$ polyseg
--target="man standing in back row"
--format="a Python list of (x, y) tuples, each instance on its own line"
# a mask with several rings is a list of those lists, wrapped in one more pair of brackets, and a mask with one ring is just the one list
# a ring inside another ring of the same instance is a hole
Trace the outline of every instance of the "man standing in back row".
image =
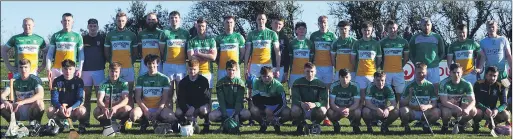
[[(141, 61), (143, 61), (142, 57), (143, 59), (147, 54), (161, 55), (163, 50), (159, 46), (159, 39), (161, 38), (162, 32), (161, 30), (157, 28), (158, 24), (157, 14), (152, 12), (146, 15), (146, 26), (147, 28), (142, 31), (138, 33), (137, 41), (139, 46), (140, 45), (142, 49), (142, 56)], [(141, 75), (147, 72), (148, 68), (143, 64), (141, 64), (140, 67), (139, 71), (139, 75)], [(157, 70), (161, 71), (161, 67)]]
[(499, 71), (499, 76), (497, 81), (503, 82), (501, 81), (508, 78), (508, 72), (507, 67), (511, 68), (512, 64), (511, 47), (507, 38), (503, 36), (497, 35), (498, 25), (497, 21), (491, 20), (486, 23), (488, 36), (480, 41), (481, 51), (481, 64), (484, 63), (486, 67), (492, 66), (496, 66)]
[[(290, 63), (290, 59), (288, 58), (289, 54), (289, 41), (290, 41), (288, 37), (283, 30), (285, 19), (281, 17), (276, 17), (272, 19), (272, 23), (271, 24), (272, 30), (276, 32), (278, 36), (279, 46), (280, 52), (281, 54), (279, 72), (281, 73), (278, 77), (274, 77), (276, 78), (283, 83), (288, 80), (289, 67)], [(276, 58), (274, 52), (275, 51), (271, 51), (271, 57), (273, 66), (276, 66)]]

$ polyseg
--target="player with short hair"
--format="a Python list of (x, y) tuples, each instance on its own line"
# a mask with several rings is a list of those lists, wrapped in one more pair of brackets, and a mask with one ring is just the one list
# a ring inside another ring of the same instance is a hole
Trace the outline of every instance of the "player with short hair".
[[(19, 72), (18, 69), (19, 68), (18, 64), (21, 59), (25, 59), (30, 60), (31, 66), (30, 64), (31, 73), (37, 76), (37, 73), (43, 70), (46, 62), (44, 59), (42, 64), (38, 67), (40, 52), (41, 49), (47, 50), (45, 41), (42, 37), (38, 35), (33, 33), (33, 29), (35, 25), (34, 19), (30, 18), (25, 18), (22, 25), (24, 32), (17, 35), (12, 36), (2, 48), (1, 54), (6, 57), (2, 57), (7, 70), (15, 74)], [(15, 65), (13, 67), (9, 61), (9, 57), (14, 57), (15, 61)], [(14, 49), (14, 56), (11, 56), (11, 53), (7, 53), (10, 49)], [(43, 53), (42, 55), (46, 56)]]
[[(481, 50), (481, 49), (478, 43), (471, 39), (467, 39), (467, 24), (460, 24), (456, 26), (456, 34), (458, 37), (457, 41), (454, 41), (449, 47), (447, 55), (447, 66), (449, 67), (453, 62), (458, 63), (462, 66), (463, 70), (462, 78), (469, 82), (473, 85), (477, 80), (477, 76), (481, 71), (481, 63), (479, 62), (481, 57), (478, 56)], [(477, 65), (475, 64), (477, 61)]]
[(386, 22), (386, 28), (388, 36), (384, 38), (380, 41), (380, 45), (382, 48), (383, 58), (384, 62), (383, 65), (383, 69), (387, 76), (386, 81), (386, 85), (392, 87), (395, 92), (396, 103), (398, 102), (405, 87), (405, 83), (403, 67), (408, 62), (409, 58), (409, 45), (408, 41), (402, 38), (397, 34), (398, 30), (398, 24), (394, 20), (390, 20)]
[(449, 66), (450, 73), (450, 77), (445, 79), (440, 82), (439, 92), (439, 96), (441, 101), (441, 107), (442, 117), (441, 115), (443, 126), (442, 124), (441, 132), (443, 133), (447, 132), (448, 128), (448, 123), (451, 117), (455, 117), (457, 121), (456, 125), (453, 128), (453, 133), (456, 134), (461, 130), (463, 130), (466, 123), (476, 115), (477, 111), (475, 106), (476, 102), (474, 95), (474, 91), (472, 86), (469, 82), (462, 78), (462, 66), (458, 63), (454, 63)]
[[(290, 72), (286, 70), (285, 73), (291, 73), (289, 78), (288, 81), (288, 85), (291, 86), (293, 85), (294, 81), (304, 76), (304, 64), (305, 64), (312, 61), (312, 58), (314, 51), (313, 43), (305, 37), (307, 30), (307, 26), (305, 22), (298, 22), (295, 26), (295, 30), (297, 37), (298, 38), (296, 38), (290, 42), (289, 53), (289, 57), (291, 62), (290, 67), (285, 69), (289, 69), (290, 69)], [(286, 78), (289, 76), (283, 76)]]
[(401, 95), (400, 106), (400, 116), (402, 123), (401, 125), (405, 128), (405, 132), (410, 132), (411, 130), (409, 126), (409, 123), (414, 120), (419, 120), (423, 125), (423, 132), (430, 132), (429, 129), (428, 124), (423, 121), (427, 120), (422, 116), (422, 112), (424, 112), (428, 122), (433, 123), (440, 119), (441, 114), (441, 110), (437, 107), (438, 103), (437, 104), (438, 97), (434, 91), (435, 89), (432, 83), (425, 79), (427, 72), (427, 65), (419, 62), (415, 64), (415, 77), (414, 81), (410, 82), (406, 87)]
[(128, 82), (129, 92), (128, 96), (129, 100), (128, 104), (133, 107), (134, 103), (133, 96), (133, 90), (135, 74), (134, 70), (134, 66), (133, 64), (137, 55), (137, 36), (132, 32), (126, 28), (126, 24), (128, 19), (126, 14), (124, 12), (120, 12), (116, 14), (116, 29), (111, 31), (106, 35), (105, 40), (104, 51), (106, 59), (111, 63), (115, 61), (120, 63), (122, 65), (120, 77)]
[[(284, 18), (280, 16), (275, 16), (277, 17), (272, 18), (271, 29), (275, 32), (276, 32), (278, 36), (279, 48), (281, 54), (279, 72), (281, 73), (276, 78), (283, 83), (284, 83), (288, 80), (289, 70), (290, 66), (289, 66), (291, 62), (289, 58), (288, 59), (289, 54), (290, 40), (289, 38), (283, 29), (285, 25), (285, 18)], [(271, 57), (273, 66), (276, 66), (276, 55), (274, 51), (271, 51)]]
[(213, 82), (212, 77), (213, 79), (212, 70), (213, 66), (212, 65), (212, 61), (215, 61), (217, 54), (216, 42), (214, 38), (209, 36), (208, 37), (206, 33), (207, 27), (207, 21), (202, 18), (199, 18), (196, 22), (198, 25), (197, 31), (199, 35), (195, 37), (188, 41), (187, 49), (187, 53), (189, 60), (193, 59), (197, 59), (200, 62), (199, 73), (203, 76), (209, 80), (209, 91), (213, 86)]
[[(219, 46), (217, 51), (219, 52), (216, 59), (218, 65), (217, 75), (218, 79), (216, 80), (219, 80), (227, 75), (226, 66), (228, 65), (224, 65), (230, 60), (233, 60), (237, 62), (237, 63), (241, 63), (245, 50), (245, 40), (243, 36), (239, 33), (234, 32), (235, 22), (235, 17), (233, 16), (226, 16), (225, 15), (223, 25), (224, 23), (224, 33), (216, 37), (215, 41), (216, 39), (217, 46)], [(236, 70), (235, 72), (237, 72), (235, 75), (240, 78), (240, 70)]]
[(482, 58), (481, 59), (481, 64), (485, 63), (485, 67), (495, 66), (499, 69), (499, 74), (498, 81), (503, 82), (503, 79), (507, 79), (509, 76), (508, 70), (507, 67), (511, 68), (512, 64), (511, 48), (510, 43), (506, 37), (498, 35), (498, 22), (494, 20), (490, 20), (486, 22), (487, 34), (486, 38), (482, 39), (479, 44), (481, 48), (480, 54)]
[(302, 135), (300, 134), (304, 134), (303, 129), (306, 122), (305, 120), (308, 119), (312, 122), (314, 127), (319, 127), (319, 123), (325, 119), (327, 110), (326, 106), (328, 105), (328, 95), (327, 91), (326, 86), (320, 79), (316, 78), (316, 66), (312, 63), (309, 62), (304, 65), (304, 70), (305, 76), (298, 79), (294, 83), (292, 87), (292, 101), (291, 116), (295, 121), (299, 122), (297, 126), (296, 133)]
[(63, 13), (61, 22), (63, 29), (53, 34), (50, 40), (48, 51), (46, 58), (46, 63), (47, 75), (51, 81), (52, 80), (58, 77), (64, 73), (61, 70), (61, 62), (67, 59), (71, 60), (77, 64), (76, 70), (78, 70), (73, 73), (80, 78), (82, 74), (82, 69), (84, 61), (83, 41), (82, 36), (78, 33), (72, 31), (72, 26), (74, 22), (72, 13)]
[[(149, 54), (153, 54), (161, 56), (163, 53), (161, 48), (159, 44), (161, 38), (162, 32), (162, 30), (158, 28), (159, 22), (157, 16), (157, 14), (153, 12), (146, 14), (146, 29), (143, 30), (139, 32), (137, 38), (137, 42), (141, 47), (142, 58)], [(139, 75), (143, 75), (148, 69), (143, 63), (140, 67), (139, 71)], [(159, 72), (161, 71), (162, 67), (159, 67)], [(143, 59), (140, 60), (143, 61)]]
[(382, 133), (388, 133), (389, 131), (388, 126), (392, 124), (399, 116), (399, 110), (397, 109), (397, 105), (393, 91), (391, 87), (385, 85), (386, 78), (386, 74), (382, 71), (375, 71), (372, 85), (366, 87), (365, 102), (365, 106), (362, 111), (363, 118), (366, 124), (368, 133), (372, 133), (373, 131), (371, 121), (378, 120), (385, 121), (381, 125), (381, 129), (380, 129)]
[(354, 77), (356, 77), (355, 72), (355, 63), (351, 63), (352, 44), (358, 40), (348, 35), (351, 29), (351, 23), (348, 21), (340, 21), (337, 25), (340, 34), (339, 35), (338, 39), (334, 42), (333, 43), (331, 47), (331, 59), (336, 71), (340, 71), (340, 70), (345, 68), (350, 72), (352, 81), (354, 81)]
[(353, 133), (359, 133), (361, 132), (359, 127), (361, 123), (360, 124), (361, 118), (361, 108), (360, 101), (359, 88), (357, 84), (351, 81), (352, 77), (349, 70), (345, 68), (339, 70), (339, 80), (334, 82), (330, 87), (330, 108), (327, 112), (327, 116), (333, 124), (334, 128), (334, 132), (339, 133), (340, 131), (340, 126), (339, 121), (343, 118), (348, 118), (353, 129)]

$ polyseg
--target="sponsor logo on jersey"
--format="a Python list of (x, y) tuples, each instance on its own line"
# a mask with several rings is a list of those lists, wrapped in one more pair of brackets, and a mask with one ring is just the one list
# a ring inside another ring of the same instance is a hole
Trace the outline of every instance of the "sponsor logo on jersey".
[(224, 44), (220, 44), (221, 51), (235, 50), (237, 48), (237, 44), (235, 43), (222, 43)]
[(266, 47), (269, 47), (271, 43), (271, 40), (254, 40), (252, 43), (254, 48), (262, 49)]
[(401, 48), (384, 48), (383, 51), (384, 51), (384, 55), (401, 55), (403, 51), (403, 49)]
[(352, 50), (350, 49), (338, 49), (337, 52), (337, 54), (351, 54), (352, 52)]
[(317, 41), (316, 40), (315, 45), (316, 50), (329, 50), (330, 48), (330, 42), (324, 41)]
[(130, 47), (131, 42), (129, 41), (112, 41), (112, 44), (113, 50), (128, 50)]
[(502, 52), (503, 52), (501, 48), (492, 48), (490, 49), (486, 49), (485, 51), (487, 56), (488, 55), (495, 55), (502, 54)]
[(20, 45), (18, 48), (18, 52), (23, 53), (37, 53), (38, 51), (38, 46), (36, 45)]
[(158, 48), (159, 44), (159, 41), (156, 39), (143, 39), (142, 42), (142, 47), (145, 48)]
[(171, 39), (167, 40), (167, 43), (169, 47), (183, 47), (185, 45), (185, 41), (181, 39)]
[(74, 50), (74, 46), (77, 44), (73, 42), (57, 42), (56, 45), (56, 50), (61, 51), (72, 51)]
[(432, 36), (425, 37), (425, 36), (420, 35), (416, 37), (415, 40), (415, 44), (424, 43), (429, 43), (438, 44), (438, 39), (436, 37)]
[(294, 50), (294, 57), (297, 58), (308, 58), (310, 54), (309, 50)]
[(457, 60), (462, 59), (471, 59), (473, 54), (473, 51), (469, 50), (464, 50), (460, 51), (457, 51), (455, 52), (455, 56)]
[(365, 51), (359, 50), (358, 53), (359, 59), (374, 59), (376, 56), (376, 52), (374, 51)]

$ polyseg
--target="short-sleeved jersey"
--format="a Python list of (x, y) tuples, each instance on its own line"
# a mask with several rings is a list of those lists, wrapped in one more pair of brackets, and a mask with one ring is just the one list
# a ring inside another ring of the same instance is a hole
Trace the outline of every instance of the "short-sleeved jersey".
[(271, 51), (273, 50), (274, 44), (280, 43), (278, 41), (278, 37), (277, 33), (267, 28), (261, 31), (255, 30), (251, 32), (248, 34), (246, 43), (248, 46), (248, 44), (252, 46), (251, 49), (252, 49), (251, 54), (251, 63), (256, 64), (272, 64), (271, 57)]
[(334, 55), (335, 55), (335, 71), (339, 71), (341, 69), (345, 68), (352, 72), (353, 70), (354, 72), (354, 66), (351, 64), (350, 59), (352, 51), (352, 44), (357, 40), (351, 37), (348, 37), (343, 39), (341, 38), (339, 38), (332, 44), (331, 49), (331, 54)]
[[(487, 37), (480, 41), (481, 52), (485, 52), (484, 53), (486, 57), (486, 61), (485, 66), (487, 67), (492, 66), (496, 66), (499, 70), (500, 71), (506, 71), (508, 66), (506, 56), (506, 54), (511, 54), (511, 51), (509, 42), (507, 38), (503, 36), (500, 36), (495, 38)], [(511, 66), (513, 65), (508, 65)]]
[(157, 29), (153, 31), (146, 29), (138, 33), (137, 39), (138, 44), (140, 44), (142, 49), (142, 58), (149, 54), (155, 54), (160, 56), (159, 44), (161, 36), (159, 35), (163, 35), (161, 30), (159, 29)]
[(50, 48), (51, 48), (55, 49), (54, 58), (53, 68), (57, 68), (60, 69), (61, 67), (61, 62), (65, 60), (65, 59), (69, 59), (75, 61), (77, 64), (78, 60), (79, 50), (82, 49), (83, 45), (83, 41), (82, 37), (79, 33), (73, 32), (67, 32), (62, 30), (58, 32), (54, 34), (53, 34), (50, 40)]
[(384, 60), (384, 72), (388, 72), (393, 73), (403, 72), (403, 61), (403, 53), (405, 52), (409, 52), (409, 46), (408, 41), (402, 38), (398, 37), (394, 39), (392, 39), (388, 37), (386, 37), (380, 41), (380, 46), (381, 44)]
[(252, 97), (258, 95), (266, 97), (280, 97), (285, 93), (284, 88), (280, 82), (279, 80), (273, 79), (269, 84), (265, 84), (262, 79), (258, 78), (257, 79), (253, 81), (252, 90)]
[(447, 100), (452, 103), (457, 105), (465, 103), (469, 103), (469, 100), (465, 97), (469, 96), (473, 96), (474, 95), (473, 88), (472, 84), (462, 78), (458, 84), (454, 84), (451, 79), (452, 78), (446, 78), (440, 82), (439, 91), (439, 96), (447, 96)]
[[(15, 93), (13, 93), (16, 101), (21, 101), (32, 97), (35, 95), (36, 91), (38, 88), (42, 88), (41, 83), (42, 85), (42, 82), (40, 78), (32, 74), (30, 74), (28, 78), (25, 80), (21, 79), (21, 76), (15, 77), (15, 80), (13, 85), (13, 89)], [(6, 89), (9, 90), (11, 86), (7, 86)]]
[(230, 60), (234, 60), (238, 63), (241, 61), (239, 55), (240, 57), (240, 53), (239, 53), (241, 48), (244, 48), (245, 43), (245, 39), (244, 38), (241, 34), (237, 33), (232, 33), (230, 34), (223, 34), (216, 37), (216, 41), (219, 47), (218, 50), (218, 57), (219, 57), (218, 61), (218, 65), (219, 69), (226, 69), (226, 65), (225, 63)]
[[(136, 89), (140, 89), (142, 90), (142, 94), (143, 102), (148, 108), (157, 108), (162, 96), (165, 89), (169, 89), (170, 83), (170, 82), (169, 78), (165, 75), (159, 72), (158, 73), (152, 76), (147, 73), (146, 73), (142, 75), (137, 78), (136, 87)], [(137, 96), (135, 97), (139, 97), (141, 96)]]
[(133, 67), (133, 62), (134, 60), (132, 54), (132, 49), (136, 49), (137, 45), (137, 39), (136, 35), (132, 32), (126, 29), (122, 31), (115, 30), (108, 33), (105, 39), (105, 47), (110, 47), (111, 51), (111, 57), (109, 58), (111, 62), (116, 61), (121, 63), (122, 64), (122, 68), (129, 68)]
[(443, 56), (445, 47), (444, 46), (444, 42), (439, 34), (432, 32), (428, 35), (422, 32), (419, 33), (414, 35), (411, 39), (409, 43), (411, 59), (413, 63), (420, 62), (427, 64), (428, 69), (429, 68), (434, 68), (439, 66), (439, 63)]
[(395, 101), (395, 95), (393, 92), (392, 88), (391, 88), (388, 86), (384, 86), (384, 88), (382, 89), (378, 89), (378, 87), (373, 84), (367, 87), (365, 92), (366, 92), (365, 100), (371, 100), (372, 104), (380, 108), (383, 108), (387, 106), (390, 106), (390, 101)]
[(36, 34), (28, 35), (21, 33), (10, 38), (6, 44), (4, 45), (8, 48), (14, 48), (15, 60), (15, 64), (17, 68), (18, 62), (18, 61), (22, 59), (27, 59), (30, 61), (31, 65), (31, 72), (35, 72), (37, 70), (39, 59), (38, 61), (39, 56), (39, 52), (41, 48), (42, 50), (46, 45), (44, 39), (40, 36)]
[(290, 50), (291, 53), (289, 54), (292, 59), (291, 69), (291, 73), (294, 74), (303, 74), (304, 64), (310, 62), (313, 54), (313, 45), (311, 41), (307, 39), (299, 40), (296, 38), (290, 42), (291, 45), (289, 46)]
[(114, 105), (120, 102), (121, 100), (122, 95), (127, 94), (129, 93), (128, 88), (128, 82), (120, 78), (116, 81), (112, 82), (108, 76), (107, 78), (100, 86), (100, 90), (99, 88), (98, 94), (104, 94), (105, 96), (103, 100), (103, 102), (107, 105), (108, 105), (110, 100), (111, 100), (110, 96), (112, 95), (112, 105)]
[(382, 57), (381, 47), (379, 42), (373, 39), (366, 41), (362, 38), (353, 43), (353, 48), (352, 55), (356, 55), (357, 70), (356, 75), (359, 76), (371, 76), (375, 73), (377, 69), (376, 62), (376, 58), (378, 58)]
[(457, 64), (458, 62), (462, 67), (463, 71), (463, 75), (466, 75), (473, 71), (475, 67), (474, 64), (474, 59), (479, 53), (481, 49), (480, 48), (479, 44), (473, 40), (469, 39), (466, 40), (462, 42), (458, 41), (453, 42), (450, 46), (447, 55), (449, 57), (453, 57), (453, 58)]
[[(191, 51), (198, 52), (205, 54), (209, 54), (213, 52), (212, 51), (217, 49), (216, 46), (216, 42), (214, 38), (208, 37), (202, 39), (198, 36), (197, 36), (189, 40), (188, 44), (187, 51)], [(212, 70), (212, 65), (211, 61), (207, 60), (199, 60), (199, 72), (202, 74), (210, 74)]]
[(334, 33), (330, 32), (322, 33), (321, 31), (317, 31), (313, 33), (312, 33), (310, 37), (310, 42), (311, 40), (314, 44), (315, 51), (314, 52), (314, 59), (313, 61), (315, 65), (320, 66), (332, 66), (331, 61), (331, 56), (330, 54), (331, 48), (330, 48), (332, 44), (336, 39), (336, 35)]
[(329, 97), (334, 100), (336, 105), (342, 107), (348, 107), (354, 103), (354, 99), (360, 99), (360, 97), (359, 88), (357, 84), (351, 81), (347, 87), (343, 87), (340, 82), (340, 80), (338, 80), (331, 85), (330, 90)]
[[(434, 89), (435, 89), (432, 83), (427, 80), (423, 80), (421, 84), (419, 84), (415, 81), (411, 81), (406, 87), (402, 93), (401, 96), (402, 99), (406, 99), (407, 98), (411, 95), (411, 97), (409, 101), (409, 105), (418, 105), (417, 101), (414, 97), (414, 95), (417, 96), (417, 97), (419, 101), (422, 105), (430, 104), (432, 100), (437, 100), (438, 96), (435, 94)], [(412, 90), (414, 94), (410, 94), (410, 90)]]
[(182, 28), (178, 28), (177, 30), (171, 29), (167, 29), (163, 31), (163, 35), (161, 35), (160, 44), (164, 44), (166, 45), (166, 49), (164, 51), (164, 61), (169, 64), (185, 64), (186, 52), (186, 48), (187, 40), (189, 37), (189, 32), (186, 30)]

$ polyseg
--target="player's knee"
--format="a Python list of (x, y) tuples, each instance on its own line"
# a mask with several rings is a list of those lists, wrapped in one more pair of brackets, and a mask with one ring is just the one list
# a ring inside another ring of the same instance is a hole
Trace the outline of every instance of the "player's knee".
[(132, 119), (132, 121), (136, 121), (137, 120), (141, 117), (142, 117), (143, 114), (141, 108), (139, 107), (137, 107), (133, 109), (130, 113), (130, 119)]
[(239, 121), (240, 120), (242, 122), (250, 119), (251, 115), (251, 114), (247, 109), (243, 109), (240, 113)]
[(44, 109), (45, 105), (43, 100), (38, 100), (34, 102), (32, 107), (30, 108), (36, 108), (37, 111), (44, 111)]
[(165, 108), (160, 114), (160, 116), (165, 120), (163, 121), (171, 122), (176, 120), (176, 118), (173, 113), (172, 110), (171, 110), (167, 108)]
[(371, 116), (371, 110), (368, 108), (363, 108), (362, 113), (364, 118), (370, 118)]
[(301, 107), (294, 105), (293, 105), (291, 109), (292, 109), (291, 112), (291, 117), (295, 119), (300, 117), (302, 113), (303, 109), (302, 111)]
[(96, 119), (100, 119), (101, 117), (100, 118), (101, 114), (102, 116), (101, 111), (99, 107), (96, 107), (93, 111), (93, 117)]
[(184, 116), (183, 113), (183, 111), (179, 108), (177, 108), (175, 112), (176, 117), (180, 117)]
[(214, 111), (212, 111), (212, 112), (208, 114), (209, 120), (213, 122), (219, 122), (220, 120), (221, 115), (220, 111), (216, 110)]
[(270, 109), (265, 109), (265, 112), (266, 116), (272, 116), (274, 113), (274, 111)]
[(251, 109), (249, 110), (251, 114), (252, 117), (259, 117), (260, 115), (260, 110), (256, 107), (251, 107), (253, 108), (249, 108)]
[(205, 106), (203, 106), (198, 109), (198, 114), (201, 116), (207, 116), (208, 112), (208, 108)]
[(358, 108), (354, 110), (349, 114), (357, 117), (361, 117), (362, 113), (362, 109)]

